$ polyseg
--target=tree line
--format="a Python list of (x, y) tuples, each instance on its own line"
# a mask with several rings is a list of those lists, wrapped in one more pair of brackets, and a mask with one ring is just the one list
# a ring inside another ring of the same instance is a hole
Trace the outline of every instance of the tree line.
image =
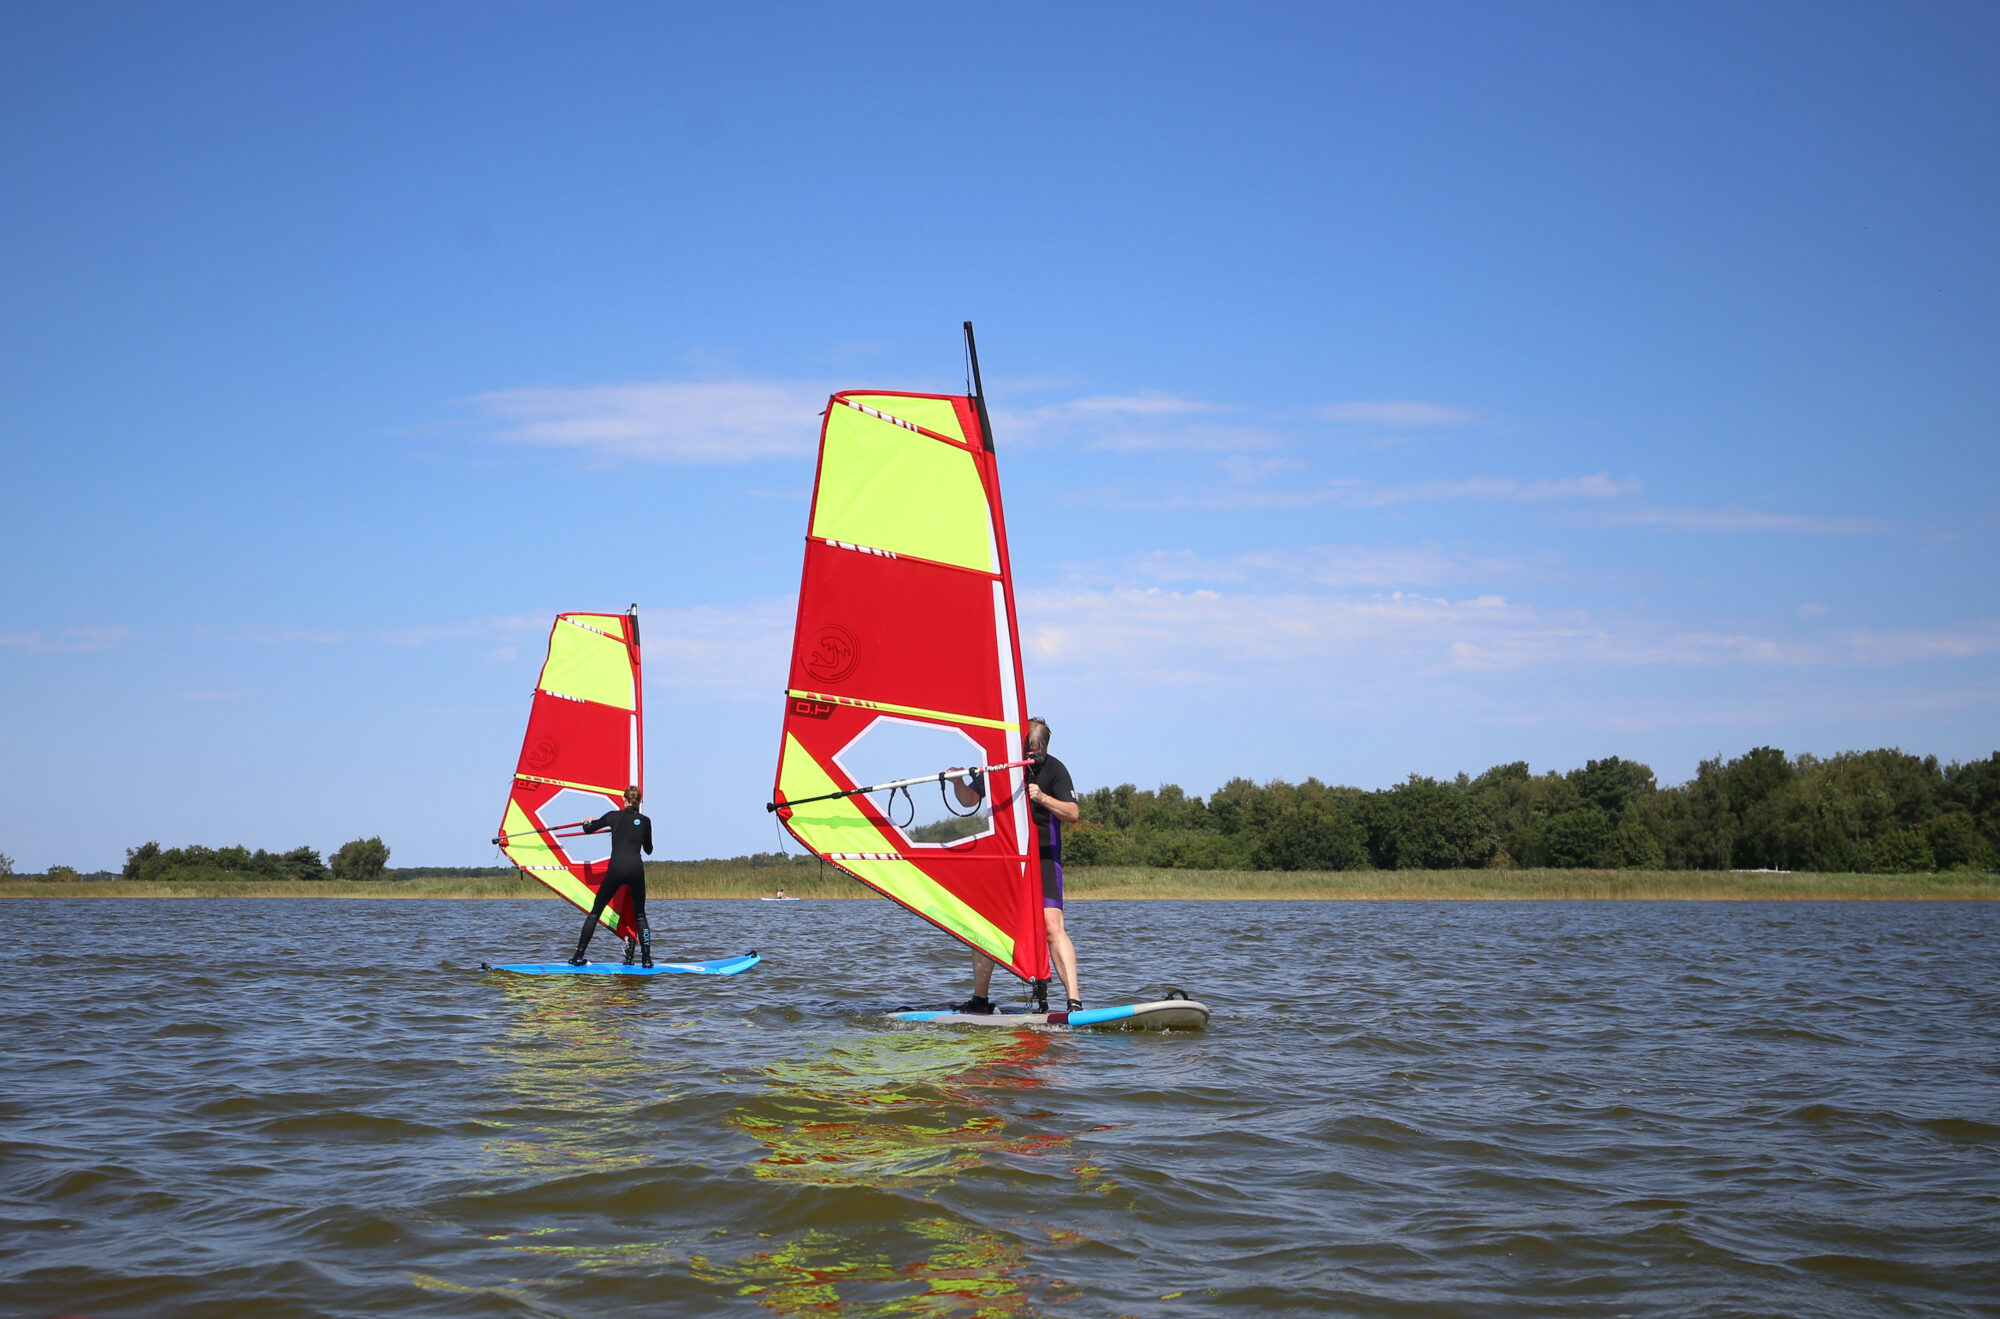
[(1987, 759), (1947, 765), (1892, 749), (1845, 753), (1825, 758), (1761, 747), (1734, 758), (1703, 761), (1691, 782), (1663, 788), (1648, 765), (1612, 756), (1569, 771), (1534, 774), (1523, 761), (1444, 781), (1416, 775), (1385, 791), (1235, 778), (1204, 800), (1173, 785), (1143, 791), (1126, 784), (1081, 795), (1082, 820), (1064, 832), (1064, 862), (1229, 870), (1530, 868), (1752, 869), (1884, 873), (1993, 869), (2000, 860), (2000, 751)]
[(391, 850), (379, 837), (352, 840), (339, 848), (325, 861), (317, 850), (304, 845), (279, 854), (237, 846), (214, 848), (196, 844), (163, 849), (156, 840), (128, 849), (121, 877), (131, 880), (173, 882), (230, 880), (369, 881), (382, 879)]

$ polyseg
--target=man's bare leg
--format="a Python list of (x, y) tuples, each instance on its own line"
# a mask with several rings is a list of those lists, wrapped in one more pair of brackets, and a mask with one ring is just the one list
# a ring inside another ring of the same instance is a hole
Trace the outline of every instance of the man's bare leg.
[(1066, 932), (1063, 909), (1045, 906), (1044, 912), (1048, 943), (1052, 962), (1068, 998), (1081, 1001), (1080, 982), (1073, 945)]
[(974, 979), (974, 998), (988, 999), (992, 973), (995, 965), (993, 960), (982, 953), (975, 952)]

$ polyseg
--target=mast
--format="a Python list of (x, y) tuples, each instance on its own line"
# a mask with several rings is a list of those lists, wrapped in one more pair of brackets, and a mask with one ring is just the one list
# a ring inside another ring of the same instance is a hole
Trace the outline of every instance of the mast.
[(964, 332), (973, 385), (973, 397), (985, 449), (990, 453), (996, 452), (992, 430), (983, 391), (983, 383), (980, 376), (973, 325), (968, 319), (964, 324)]

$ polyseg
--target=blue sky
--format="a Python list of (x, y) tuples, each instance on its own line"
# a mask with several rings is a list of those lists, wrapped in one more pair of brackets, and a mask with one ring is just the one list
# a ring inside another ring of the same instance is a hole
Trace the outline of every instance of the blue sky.
[(640, 603), (647, 640), (649, 806), (668, 857), (774, 849), (766, 812), (819, 403), (830, 388), (961, 388), (960, 321), (975, 320), (1002, 461), (1031, 696), (1081, 785), (1306, 777), (1371, 787), (1526, 758), (1539, 771), (1617, 753), (1684, 781), (1702, 758), (1766, 744), (1822, 754), (1885, 744), (1962, 760), (2000, 747), (1999, 453), (2000, 12), (1987, 5), (811, 6), (14, 4), (0, 18), (0, 436), (10, 570), (0, 580), (0, 848), (23, 869), (116, 867), (136, 842), (332, 846), (380, 833), (401, 864), (486, 864), (550, 614)]

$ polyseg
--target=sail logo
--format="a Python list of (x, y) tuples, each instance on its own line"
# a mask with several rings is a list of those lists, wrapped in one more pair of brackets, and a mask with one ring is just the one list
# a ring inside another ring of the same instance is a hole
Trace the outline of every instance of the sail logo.
[(546, 736), (536, 737), (529, 747), (525, 748), (522, 758), (522, 765), (531, 770), (545, 770), (558, 759), (561, 749), (560, 744), (554, 739)]
[(837, 683), (851, 676), (858, 664), (858, 651), (855, 636), (847, 629), (837, 625), (826, 625), (815, 633), (802, 661), (802, 665), (811, 676), (825, 683)]

